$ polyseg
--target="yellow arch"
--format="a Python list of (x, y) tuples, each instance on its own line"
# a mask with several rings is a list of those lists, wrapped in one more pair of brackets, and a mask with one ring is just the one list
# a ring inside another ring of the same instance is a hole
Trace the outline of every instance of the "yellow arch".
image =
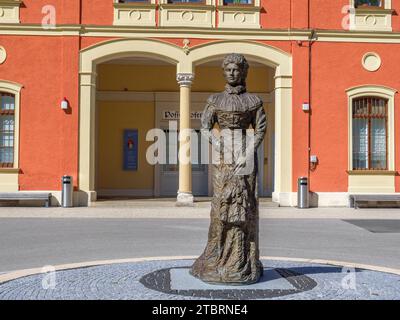
[(223, 57), (225, 55), (233, 52), (242, 54), (254, 61), (264, 64), (277, 69), (277, 75), (292, 76), (292, 60), (291, 55), (277, 48), (261, 43), (249, 41), (235, 41), (220, 41), (204, 44), (196, 47), (191, 50), (190, 57), (193, 65), (197, 65)]
[(83, 73), (93, 72), (96, 65), (107, 61), (131, 56), (153, 58), (177, 65), (178, 70), (183, 67), (188, 59), (187, 57), (181, 48), (175, 45), (161, 41), (152, 39), (115, 39), (101, 42), (86, 48), (81, 51), (80, 72)]

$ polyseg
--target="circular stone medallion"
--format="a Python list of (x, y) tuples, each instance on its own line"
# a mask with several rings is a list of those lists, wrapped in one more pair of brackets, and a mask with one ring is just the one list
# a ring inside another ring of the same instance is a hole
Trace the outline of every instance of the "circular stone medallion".
[(190, 11), (186, 11), (182, 12), (182, 16), (181, 14), (182, 20), (183, 20), (187, 22), (192, 21), (194, 18), (194, 16), (192, 12)]
[(132, 10), (129, 15), (132, 20), (140, 20), (141, 18), (141, 14), (140, 12), (136, 10)]
[(366, 17), (365, 15), (364, 21), (366, 25), (372, 26), (376, 25), (377, 21), (375, 16), (371, 15), (367, 15)]
[(241, 12), (236, 12), (234, 15), (234, 21), (238, 23), (243, 23), (247, 20), (246, 19), (245, 15)]
[(5, 47), (0, 46), (0, 64), (3, 64), (5, 61), (7, 57), (7, 54), (5, 49), (3, 48)]
[(376, 71), (380, 68), (381, 64), (381, 60), (380, 56), (376, 53), (372, 52), (367, 52), (362, 58), (362, 66), (368, 71), (372, 72)]

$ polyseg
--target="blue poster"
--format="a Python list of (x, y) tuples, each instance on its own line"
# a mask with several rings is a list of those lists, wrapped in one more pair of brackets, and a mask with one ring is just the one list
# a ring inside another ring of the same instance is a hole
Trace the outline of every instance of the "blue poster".
[(124, 130), (124, 142), (123, 153), (124, 151), (123, 160), (123, 169), (126, 170), (135, 171), (137, 170), (138, 162), (138, 130), (136, 129), (126, 129), (128, 130)]

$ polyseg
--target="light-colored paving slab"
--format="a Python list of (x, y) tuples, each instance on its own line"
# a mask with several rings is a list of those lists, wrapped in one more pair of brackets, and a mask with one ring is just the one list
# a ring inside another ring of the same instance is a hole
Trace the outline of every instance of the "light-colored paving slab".
[(189, 268), (173, 268), (169, 270), (170, 274), (170, 288), (174, 290), (242, 290), (292, 290), (297, 289), (292, 285), (275, 270), (270, 268), (268, 269), (264, 269), (264, 274), (258, 283), (249, 285), (237, 285), (233, 286), (225, 285), (216, 285), (208, 284), (190, 275)]

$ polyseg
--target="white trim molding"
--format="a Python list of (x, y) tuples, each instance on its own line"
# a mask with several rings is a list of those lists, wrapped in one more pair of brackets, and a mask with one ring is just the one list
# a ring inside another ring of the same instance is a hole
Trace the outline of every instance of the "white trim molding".
[(150, 0), (147, 2), (136, 2), (120, 3), (119, 0), (114, 0), (114, 20), (113, 25), (122, 26), (131, 26), (156, 27), (156, 9), (157, 5), (155, 0)]
[[(37, 24), (0, 24), (0, 34), (5, 35), (46, 36), (70, 36), (118, 38), (140, 39), (145, 38), (179, 38), (183, 40), (189, 38), (194, 38), (210, 40), (229, 41), (307, 41), (312, 33), (308, 30), (292, 29), (288, 30), (278, 29), (250, 29), (242, 28), (238, 29), (228, 28), (165, 27), (161, 28), (153, 27), (128, 26), (122, 25), (117, 26), (81, 25), (58, 25), (53, 29), (43, 29), (41, 25)], [(349, 32), (348, 30), (316, 30), (315, 35), (318, 42), (372, 43), (400, 44), (400, 32), (395, 32), (377, 31), (373, 32), (362, 30)]]
[[(348, 191), (354, 193), (360, 192), (365, 193), (391, 193), (395, 192), (395, 145), (394, 106), (394, 99), (397, 92), (395, 89), (380, 85), (363, 85), (361, 86), (353, 87), (346, 90), (348, 98)], [(353, 171), (353, 161), (352, 156), (353, 152), (352, 147), (352, 138), (353, 134), (352, 129), (352, 113), (353, 99), (365, 96), (372, 96), (387, 99), (388, 113), (388, 133), (387, 151), (388, 157), (388, 171), (374, 172), (369, 171), (363, 172)]]
[(22, 2), (21, 0), (0, 0), (0, 23), (20, 23), (20, 6)]
[(384, 8), (373, 8), (375, 7), (367, 8), (355, 8), (355, 0), (350, 0), (350, 8), (349, 12), (350, 16), (350, 30), (380, 31), (392, 32), (392, 0), (384, 0)]
[(14, 157), (13, 168), (0, 168), (0, 191), (9, 192), (18, 191), (19, 187), (18, 181), (19, 171), (19, 134), (20, 94), (21, 90), (23, 86), (17, 83), (5, 80), (0, 80), (0, 92), (4, 92), (8, 93), (13, 94), (15, 98), (14, 102), (15, 106), (14, 115)]
[(255, 0), (254, 4), (244, 5), (224, 5), (224, 0), (218, 0), (218, 27), (221, 28), (248, 29), (261, 29), (260, 18), (260, 0)]

